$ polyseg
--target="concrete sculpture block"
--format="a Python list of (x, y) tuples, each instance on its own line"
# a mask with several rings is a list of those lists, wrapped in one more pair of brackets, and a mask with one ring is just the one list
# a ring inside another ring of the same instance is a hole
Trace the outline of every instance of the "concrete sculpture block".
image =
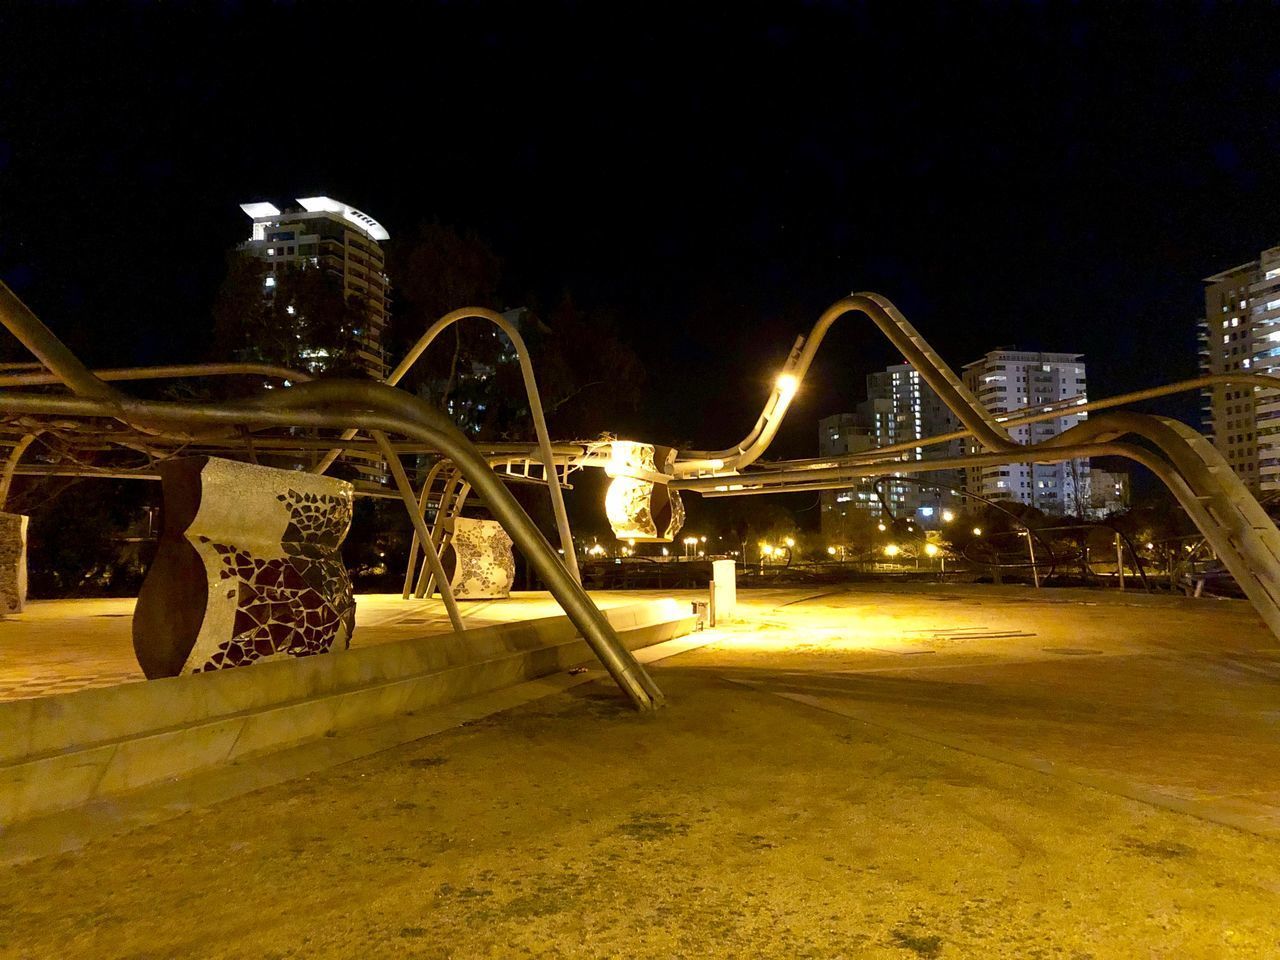
[(508, 597), (514, 580), (515, 570), (511, 538), (496, 520), (456, 517), (453, 522), (453, 536), (451, 540), (456, 562), (450, 582), (455, 598), (461, 600), (502, 599)]
[(0, 614), (21, 612), (25, 604), (27, 588), (27, 544), (28, 516), (0, 512)]
[(617, 539), (647, 542), (670, 542), (684, 525), (684, 508), (678, 492), (667, 486), (668, 472), (658, 469), (658, 463), (667, 468), (674, 457), (674, 449), (629, 441), (613, 441), (611, 458), (605, 470), (612, 479), (606, 494), (606, 515)]
[(351, 523), (352, 487), (346, 482), (310, 474), (205, 457), (173, 461), (161, 465), (164, 500), (164, 522), (158, 552), (140, 592), (132, 625), (136, 656), (148, 679), (214, 670), (262, 661), (312, 655), (348, 647), (354, 626), (355, 604), (350, 581), (339, 551)]

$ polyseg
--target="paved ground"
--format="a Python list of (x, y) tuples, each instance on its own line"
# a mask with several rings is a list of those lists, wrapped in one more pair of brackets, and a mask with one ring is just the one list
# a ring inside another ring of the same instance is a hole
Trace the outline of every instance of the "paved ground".
[(1280, 647), (1242, 603), (1009, 589), (931, 588), (810, 594), (775, 592), (750, 594), (747, 623), (716, 634), (716, 642), (653, 667), (671, 703), (653, 718), (633, 715), (607, 685), (592, 683), (421, 741), (0, 875), (0, 957), (476, 957), (1261, 958), (1280, 957), (1280, 736)]
[[(131, 628), (134, 599), (31, 601), (23, 613), (0, 618), (0, 700), (32, 698), (145, 680), (132, 651)], [(447, 632), (452, 629), (440, 601), (405, 601), (398, 595), (376, 594), (357, 596), (357, 623), (352, 646), (358, 647)], [(475, 601), (458, 603), (467, 628), (506, 622), (562, 615), (558, 606), (547, 592), (516, 593), (506, 601)], [(597, 604), (604, 609), (633, 602), (636, 596), (618, 591), (593, 592)]]

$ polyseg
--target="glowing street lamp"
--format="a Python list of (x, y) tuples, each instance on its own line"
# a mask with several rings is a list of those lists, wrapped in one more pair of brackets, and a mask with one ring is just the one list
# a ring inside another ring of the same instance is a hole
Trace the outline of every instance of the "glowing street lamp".
[(900, 552), (899, 546), (895, 544), (889, 544), (884, 549), (884, 555), (891, 558), (897, 556)]
[(941, 518), (944, 523), (951, 523), (955, 518), (954, 514), (951, 510), (947, 509), (942, 511)]
[(972, 532), (975, 537), (979, 537), (982, 536), (982, 529), (979, 527), (974, 527)]
[(932, 558), (937, 556), (940, 551), (938, 546), (933, 543), (927, 543), (924, 548), (926, 555)]
[(828, 546), (827, 551), (829, 555), (834, 556), (837, 552), (836, 547), (832, 546)]
[(878, 524), (878, 530), (881, 532), (885, 532), (887, 528), (885, 524), (882, 522)]

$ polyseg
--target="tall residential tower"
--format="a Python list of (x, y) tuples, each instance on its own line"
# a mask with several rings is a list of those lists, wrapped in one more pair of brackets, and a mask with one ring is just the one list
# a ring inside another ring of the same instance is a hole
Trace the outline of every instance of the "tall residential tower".
[[(1205, 293), (1205, 318), (1200, 321), (1200, 368), (1206, 374), (1245, 372), (1280, 375), (1280, 246), (1262, 251), (1258, 259), (1208, 277)], [(1217, 385), (1204, 391), (1204, 426), (1214, 444), (1245, 483), (1255, 491), (1280, 490), (1280, 391), (1246, 386)]]
[[(389, 308), (389, 285), (381, 243), (390, 237), (384, 227), (370, 216), (342, 202), (326, 197), (298, 198), (296, 206), (282, 211), (270, 202), (242, 203), (241, 208), (253, 221), (251, 237), (239, 249), (268, 263), (264, 294), (270, 297), (276, 279), (272, 269), (319, 268), (341, 281), (343, 297), (361, 305), (362, 324), (355, 330), (357, 367), (372, 379), (381, 380), (388, 373), (382, 344)], [(314, 366), (323, 369), (323, 357), (317, 357)]]
[[(963, 382), (996, 417), (1018, 410), (1086, 398), (1086, 373), (1081, 353), (1043, 353), (1000, 348), (963, 367)], [(1050, 514), (1087, 515), (1090, 510), (1089, 462), (1087, 458), (1049, 464), (1021, 463), (969, 468), (966, 489), (989, 499), (1018, 501)], [(1088, 413), (1066, 410), (1062, 416), (1043, 422), (1009, 428), (1012, 439), (1021, 444), (1037, 443), (1055, 436), (1083, 420)]]

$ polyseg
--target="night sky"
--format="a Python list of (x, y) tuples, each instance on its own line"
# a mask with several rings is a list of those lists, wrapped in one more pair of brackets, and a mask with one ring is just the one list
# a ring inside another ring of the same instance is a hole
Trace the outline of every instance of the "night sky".
[[(1193, 374), (1202, 278), (1280, 241), (1280, 9), (1265, 5), (771, 4), (108, 4), (48, 3), (0, 11), (0, 275), (96, 365), (200, 359), (227, 248), (248, 235), (240, 201), (329, 194), (369, 211), (397, 235), (428, 219), (478, 231), (501, 256), (511, 297), (555, 298), (567, 287), (584, 304), (615, 309), (649, 372), (646, 405), (625, 429), (651, 440), (725, 446), (747, 431), (790, 344), (832, 299), (863, 288), (887, 294), (956, 367), (999, 345), (1085, 352), (1095, 397)], [(816, 417), (850, 408), (863, 394), (862, 374), (896, 359), (864, 320), (837, 330), (791, 416), (779, 453), (813, 454)], [(1165, 408), (1193, 418), (1195, 400)]]

